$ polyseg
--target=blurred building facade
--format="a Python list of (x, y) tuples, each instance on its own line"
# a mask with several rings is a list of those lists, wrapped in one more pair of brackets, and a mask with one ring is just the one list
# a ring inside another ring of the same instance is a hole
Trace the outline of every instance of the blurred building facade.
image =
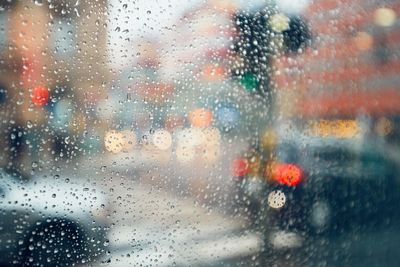
[(400, 32), (400, 25), (397, 17), (400, 11), (400, 4), (396, 1), (360, 1), (354, 0), (344, 1), (320, 0), (311, 2), (302, 15), (306, 20), (312, 34), (312, 46), (298, 53), (279, 57), (274, 63), (278, 71), (274, 78), (280, 100), (278, 107), (280, 114), (288, 118), (313, 119), (355, 119), (363, 116), (368, 118), (370, 130), (375, 134), (390, 139), (395, 139), (399, 134), (400, 126), (399, 122), (400, 108), (400, 79), (398, 75), (400, 68), (399, 54)]
[(102, 94), (108, 75), (104, 67), (105, 35), (103, 29), (106, 22), (106, 1), (89, 1), (73, 3), (69, 1), (0, 1), (1, 38), (0, 43), (0, 79), (2, 100), (1, 105), (1, 115), (2, 119), (0, 127), (3, 135), (4, 150), (1, 154), (1, 166), (16, 169), (25, 173), (31, 173), (40, 166), (55, 160), (69, 160), (82, 153), (89, 124), (96, 124), (97, 120), (92, 119), (94, 105)]

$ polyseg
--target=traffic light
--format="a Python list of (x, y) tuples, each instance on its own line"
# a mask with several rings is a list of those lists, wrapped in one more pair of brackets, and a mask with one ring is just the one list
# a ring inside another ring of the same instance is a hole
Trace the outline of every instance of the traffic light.
[(252, 93), (258, 93), (265, 96), (271, 91), (270, 81), (272, 70), (272, 60), (274, 56), (283, 53), (296, 53), (310, 44), (311, 35), (305, 20), (297, 16), (293, 17), (289, 17), (270, 8), (266, 8), (255, 13), (243, 12), (238, 12), (234, 17), (235, 33), (233, 47), (234, 60), (231, 73), (234, 77), (245, 90)]
[(285, 49), (285, 52), (293, 52), (297, 53), (300, 52), (300, 49), (303, 49), (310, 45), (311, 39), (311, 34), (309, 30), (308, 26), (306, 22), (303, 18), (299, 17), (289, 17), (289, 25), (288, 29), (282, 32), (283, 36), (283, 40)]
[(266, 27), (267, 23), (266, 16), (261, 12), (251, 13), (239, 12), (234, 17), (235, 29), (236, 34), (234, 38), (234, 49), (233, 49), (235, 57), (232, 72), (233, 76), (236, 78), (246, 91), (253, 92), (265, 93), (268, 91), (270, 78), (269, 73), (270, 62), (272, 54), (270, 43), (271, 37), (270, 29)]

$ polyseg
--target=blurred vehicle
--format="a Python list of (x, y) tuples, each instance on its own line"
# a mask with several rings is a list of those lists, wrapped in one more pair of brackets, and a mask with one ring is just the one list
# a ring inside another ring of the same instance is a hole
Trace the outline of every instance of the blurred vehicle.
[[(235, 172), (240, 178), (239, 186), (242, 198), (242, 203), (251, 218), (254, 226), (264, 233), (266, 251), (272, 255), (279, 255), (280, 251), (287, 253), (291, 250), (311, 252), (316, 245), (315, 238), (326, 237), (332, 238), (345, 232), (358, 231), (366, 231), (372, 227), (386, 226), (399, 216), (392, 212), (398, 204), (399, 198), (398, 189), (400, 185), (398, 178), (398, 168), (395, 159), (389, 157), (384, 145), (373, 139), (348, 135), (338, 136), (334, 134), (322, 135), (298, 132), (293, 129), (276, 134), (280, 137), (272, 149), (259, 152), (262, 164), (261, 171), (256, 174), (251, 170), (254, 163), (254, 152), (247, 152), (246, 157), (242, 158), (241, 174), (237, 171), (241, 168), (236, 167)], [(337, 128), (331, 128), (338, 133)]]
[(104, 254), (107, 244), (106, 236), (107, 230), (107, 201), (99, 189), (92, 185), (86, 187), (82, 184), (77, 184), (67, 178), (63, 179), (57, 176), (31, 180), (23, 183), (15, 172), (9, 173), (2, 171), (0, 175), (0, 237), (1, 264), (8, 266), (71, 266), (77, 263), (88, 262)]

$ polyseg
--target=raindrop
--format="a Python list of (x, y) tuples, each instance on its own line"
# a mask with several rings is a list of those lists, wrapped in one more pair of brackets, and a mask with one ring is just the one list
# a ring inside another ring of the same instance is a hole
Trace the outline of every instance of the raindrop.
[(44, 5), (43, 4), (43, 1), (41, 0), (34, 0), (35, 5), (40, 6)]

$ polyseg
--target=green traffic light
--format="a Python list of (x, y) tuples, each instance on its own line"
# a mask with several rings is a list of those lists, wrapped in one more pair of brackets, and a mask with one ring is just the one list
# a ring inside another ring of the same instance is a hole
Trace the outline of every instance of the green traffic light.
[(254, 74), (250, 73), (245, 73), (240, 79), (240, 83), (244, 88), (245, 90), (249, 92), (253, 92), (257, 89), (258, 85), (259, 81), (258, 83), (257, 77)]

